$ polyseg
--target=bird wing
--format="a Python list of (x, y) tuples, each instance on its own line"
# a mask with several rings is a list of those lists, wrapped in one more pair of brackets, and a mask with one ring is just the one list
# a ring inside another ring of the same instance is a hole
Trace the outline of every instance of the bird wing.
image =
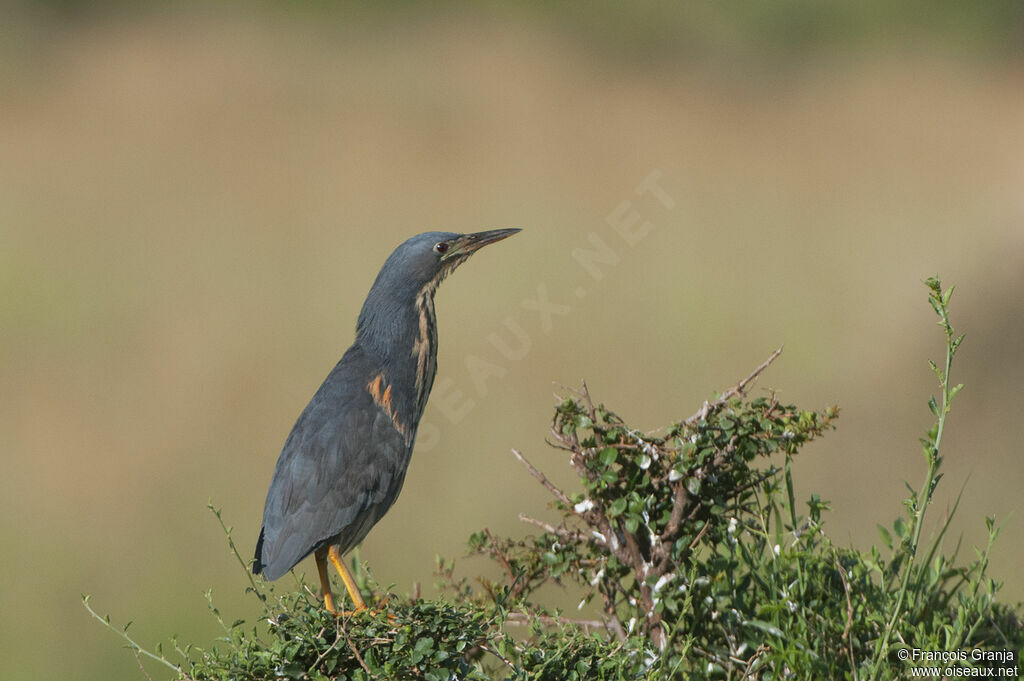
[(294, 426), (279, 457), (267, 497), (262, 530), (256, 558), (266, 578), (272, 580), (281, 576), (318, 547), (326, 543), (339, 544), (343, 553), (359, 542), (390, 506), (400, 491), (412, 446), (397, 429), (391, 416), (375, 402), (367, 387), (374, 373), (358, 354), (350, 351), (329, 374)]

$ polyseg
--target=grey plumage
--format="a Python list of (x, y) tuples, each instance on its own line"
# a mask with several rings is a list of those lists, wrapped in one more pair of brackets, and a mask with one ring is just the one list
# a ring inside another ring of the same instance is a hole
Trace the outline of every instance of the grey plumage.
[(431, 232), (414, 236), (395, 249), (378, 274), (359, 315), (355, 341), (325, 379), (296, 422), (280, 454), (267, 495), (262, 528), (257, 543), (252, 571), (270, 580), (277, 579), (311, 553), (334, 545), (342, 555), (359, 543), (394, 503), (403, 485), (418, 426), (436, 374), (437, 339), (433, 297), (440, 282), (480, 247), (504, 238), (520, 230), (496, 230), (474, 234)]

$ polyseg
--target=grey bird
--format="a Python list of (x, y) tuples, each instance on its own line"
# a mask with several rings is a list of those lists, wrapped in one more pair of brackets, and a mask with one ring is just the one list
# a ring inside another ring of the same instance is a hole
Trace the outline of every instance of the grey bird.
[(316, 562), (326, 610), (336, 612), (326, 566), (329, 559), (341, 576), (357, 612), (366, 609), (365, 602), (341, 557), (360, 542), (395, 502), (402, 488), (418, 428), (436, 373), (437, 337), (434, 296), (441, 281), (480, 248), (517, 233), (520, 229), (501, 229), (468, 234), (430, 232), (417, 235), (399, 245), (385, 262), (367, 296), (358, 319), (355, 341), (328, 375), (294, 425), (278, 459), (266, 499), (261, 531), (256, 546), (252, 571), (271, 581), (279, 578), (312, 552)]

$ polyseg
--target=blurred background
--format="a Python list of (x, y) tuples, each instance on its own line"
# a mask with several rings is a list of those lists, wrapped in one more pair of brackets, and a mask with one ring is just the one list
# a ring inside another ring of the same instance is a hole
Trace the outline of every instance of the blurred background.
[[(925, 402), (936, 386), (925, 360), (942, 358), (943, 344), (921, 280), (935, 273), (957, 288), (951, 315), (966, 338), (953, 380), (964, 383), (944, 441), (945, 470), (927, 534), (967, 483), (948, 546), (962, 536), (964, 561), (985, 538), (985, 514), (1005, 523), (991, 566), (1008, 602), (1024, 599), (1024, 517), (1021, 513), (1024, 358), (1024, 15), (1021, 3), (722, 3), (443, 3), (285, 3), (6, 3), (0, 30), (0, 537), (6, 573), (0, 591), (0, 678), (142, 678), (133, 657), (79, 605), (80, 593), (149, 646), (172, 636), (208, 646), (219, 632), (202, 595), (209, 588), (226, 618), (251, 618), (258, 612), (207, 502), (220, 506), (246, 558), (251, 554), (274, 461), (295, 418), (351, 339), (356, 316), (376, 272), (395, 244), (420, 231), (523, 227), (522, 234), (478, 254), (439, 291), (440, 372), (402, 497), (361, 549), (379, 581), (405, 594), (417, 580), (429, 595), (435, 555), (460, 558), (472, 530), (520, 534), (519, 511), (543, 516), (548, 497), (508, 453), (515, 446), (562, 483), (571, 484), (567, 465), (544, 444), (557, 385), (587, 379), (593, 394), (638, 428), (653, 429), (692, 414), (703, 400), (742, 377), (782, 344), (786, 351), (758, 384), (805, 408), (841, 405), (840, 428), (799, 455), (796, 471), (799, 496), (818, 492), (834, 504), (826, 522), (834, 541), (866, 549), (901, 510), (905, 479), (918, 487), (925, 469), (917, 438), (932, 422)], [(470, 559), (459, 562), (466, 575), (486, 567)]]

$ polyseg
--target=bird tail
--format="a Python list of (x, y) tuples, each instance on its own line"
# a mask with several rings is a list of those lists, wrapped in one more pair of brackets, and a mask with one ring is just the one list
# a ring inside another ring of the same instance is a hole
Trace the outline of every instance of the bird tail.
[(260, 533), (255, 549), (255, 559), (252, 565), (252, 572), (257, 575), (261, 574), (265, 566), (262, 561), (262, 552), (264, 540), (264, 530), (262, 527)]

